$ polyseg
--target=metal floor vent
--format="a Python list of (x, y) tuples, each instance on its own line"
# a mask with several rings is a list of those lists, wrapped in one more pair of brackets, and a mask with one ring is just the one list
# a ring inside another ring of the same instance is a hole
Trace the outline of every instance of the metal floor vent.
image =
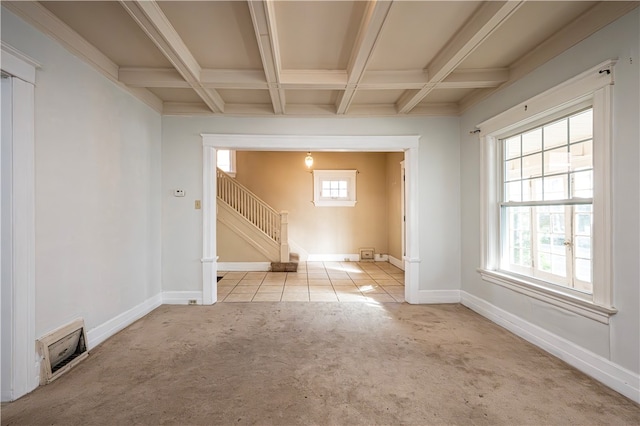
[(83, 319), (78, 319), (69, 324), (58, 329), (46, 335), (37, 341), (42, 361), (41, 366), (40, 384), (48, 384), (72, 368), (88, 356), (86, 334)]
[(373, 248), (361, 248), (359, 249), (360, 253), (360, 261), (364, 261), (373, 262), (375, 259), (374, 254), (375, 256), (375, 249)]

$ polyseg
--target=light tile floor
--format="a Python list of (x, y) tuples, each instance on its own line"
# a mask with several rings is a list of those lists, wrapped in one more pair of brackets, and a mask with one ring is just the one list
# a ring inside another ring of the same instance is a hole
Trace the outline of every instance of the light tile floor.
[(222, 302), (361, 302), (393, 303), (404, 302), (404, 271), (386, 262), (300, 262), (297, 272), (217, 272), (222, 278), (218, 283), (218, 300)]

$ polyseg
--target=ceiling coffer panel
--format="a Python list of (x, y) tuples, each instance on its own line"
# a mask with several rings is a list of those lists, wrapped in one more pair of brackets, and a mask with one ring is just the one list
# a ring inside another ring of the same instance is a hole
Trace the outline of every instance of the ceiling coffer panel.
[(246, 2), (240, 1), (162, 1), (158, 4), (202, 68), (209, 69), (260, 69), (262, 64), (249, 10)]
[(353, 49), (357, 34), (367, 3), (362, 1), (275, 1), (277, 32), (280, 48), (282, 69), (339, 70), (346, 70)]

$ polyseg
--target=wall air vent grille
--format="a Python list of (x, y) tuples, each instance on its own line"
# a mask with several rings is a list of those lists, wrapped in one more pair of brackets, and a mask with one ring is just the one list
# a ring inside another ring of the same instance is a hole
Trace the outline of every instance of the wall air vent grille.
[(371, 262), (375, 261), (375, 249), (373, 248), (362, 248), (358, 251), (360, 251), (360, 261), (364, 261)]
[(46, 335), (38, 340), (38, 346), (42, 360), (40, 381), (41, 385), (49, 383), (68, 371), (88, 356), (86, 334), (83, 320), (79, 319)]

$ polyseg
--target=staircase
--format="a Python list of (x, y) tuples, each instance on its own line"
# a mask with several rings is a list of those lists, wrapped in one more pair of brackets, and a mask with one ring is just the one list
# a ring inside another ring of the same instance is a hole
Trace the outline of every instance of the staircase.
[(271, 261), (271, 269), (276, 272), (285, 271), (294, 273), (297, 269), (297, 262), (289, 252), (288, 235), (288, 211), (278, 212), (222, 170), (217, 169), (217, 180), (218, 220), (223, 223), (244, 239)]

